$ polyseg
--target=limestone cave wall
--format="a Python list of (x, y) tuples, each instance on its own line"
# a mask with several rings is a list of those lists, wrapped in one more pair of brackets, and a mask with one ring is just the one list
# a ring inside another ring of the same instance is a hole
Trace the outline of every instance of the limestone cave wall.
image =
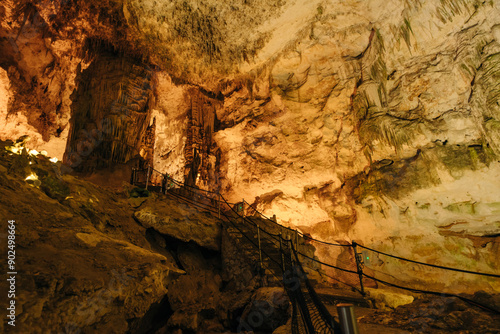
[[(215, 136), (222, 153), (221, 186), (233, 201), (243, 197), (250, 201), (257, 199), (257, 206), (270, 216), (276, 214), (280, 222), (309, 233), (316, 238), (333, 242), (356, 241), (379, 250), (426, 262), (493, 273), (497, 267), (499, 221), (498, 202), (498, 145), (496, 129), (498, 103), (499, 3), (466, 1), (449, 2), (437, 1), (355, 1), (347, 3), (319, 3), (307, 14), (308, 6), (302, 5), (302, 15), (309, 15), (307, 21), (278, 53), (264, 61), (248, 65), (251, 70), (236, 80), (223, 81), (221, 91), (225, 93), (224, 107), (217, 111), (223, 127)], [(431, 281), (445, 281), (433, 287), (440, 289), (457, 281), (444, 272), (425, 275), (400, 263), (391, 263), (371, 262), (379, 270), (387, 270), (403, 281), (419, 282), (424, 275)], [(340, 253), (333, 248), (318, 246), (320, 257), (332, 263), (342, 264)], [(467, 290), (468, 282), (477, 280), (469, 275), (453, 288)], [(490, 280), (480, 280), (479, 285), (491, 291), (497, 288)]]
[(219, 97), (197, 86), (190, 84), (174, 83), (171, 77), (166, 72), (159, 72), (158, 77), (158, 84), (155, 90), (158, 98), (152, 114), (157, 121), (155, 141), (154, 165), (156, 169), (171, 175), (176, 179), (206, 189), (217, 191), (219, 183), (220, 150), (214, 138), (214, 134), (220, 124), (215, 111), (223, 105)]
[[(5, 0), (1, 5), (0, 58), (0, 113), (4, 139), (30, 133), (34, 145), (61, 157), (96, 140), (104, 139), (101, 149), (88, 153), (88, 168), (95, 168), (103, 157), (104, 164), (124, 162), (140, 152), (159, 170), (207, 189), (219, 190), (232, 201), (248, 200), (269, 216), (276, 214), (279, 222), (326, 241), (349, 242), (353, 240), (380, 250), (431, 263), (488, 272), (498, 269), (500, 214), (499, 189), (500, 5), (498, 1), (459, 0), (267, 1), (80, 1), (42, 2)], [(119, 57), (87, 57), (88, 41), (100, 41)], [(345, 256), (332, 248), (319, 247), (317, 254), (325, 261), (340, 264)], [(376, 268), (394, 273), (407, 272), (400, 265), (381, 260), (373, 261)], [(420, 275), (439, 288), (438, 278), (415, 272), (398, 279), (417, 282)], [(463, 289), (499, 289), (490, 281), (463, 284)], [(111, 133), (99, 131), (103, 119), (111, 120)], [(145, 134), (153, 119), (155, 127)], [(128, 110), (132, 111), (125, 118), (119, 116)], [(131, 95), (126, 103), (119, 98)], [(97, 90), (90, 95), (91, 84)]]
[[(147, 146), (154, 147), (151, 136), (147, 134), (151, 119), (151, 108), (154, 104), (153, 85), (153, 70), (145, 65), (126, 57), (122, 57), (112, 54), (99, 54), (92, 62), (90, 66), (77, 77), (78, 86), (73, 96), (71, 124), (64, 162), (78, 170), (91, 171), (118, 163), (125, 163), (133, 158), (140, 156), (147, 161), (152, 161), (152, 152), (148, 152)], [(154, 131), (149, 127), (149, 132)]]
[(190, 105), (188, 116), (187, 138), (184, 151), (184, 155), (186, 159), (185, 179), (189, 184), (201, 186), (205, 189), (217, 190), (218, 186), (218, 169), (220, 157), (220, 152), (213, 137), (217, 121), (216, 110), (221, 104), (218, 100), (204, 95), (199, 89), (193, 89), (189, 91)]

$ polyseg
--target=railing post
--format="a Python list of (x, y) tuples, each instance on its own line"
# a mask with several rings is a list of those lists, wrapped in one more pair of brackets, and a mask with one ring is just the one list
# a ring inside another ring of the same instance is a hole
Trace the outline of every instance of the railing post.
[(360, 284), (361, 294), (364, 295), (365, 295), (365, 293), (363, 283), (363, 263), (361, 254), (358, 254), (357, 249), (357, 243), (354, 241), (352, 241), (352, 245), (355, 257)]
[(146, 185), (145, 189), (147, 190), (148, 186), (150, 171), (150, 166), (148, 163), (148, 168), (146, 181)]
[(262, 256), (261, 245), (260, 227), (257, 223), (257, 235), (258, 239), (259, 257), (259, 261), (261, 272), (263, 268)]
[(288, 240), (290, 249), (290, 258), (292, 269), (294, 266), (293, 249), (293, 240), (291, 236), (288, 236)]
[(285, 271), (284, 254), (283, 251), (283, 243), (282, 232), (281, 230), (279, 234), (280, 244), (280, 251), (281, 259), (282, 269), (284, 273)]
[(242, 203), (242, 211), (241, 215), (242, 219), (242, 224), (244, 224), (244, 220), (245, 206), (245, 201), (243, 198)]
[(221, 196), (219, 190), (218, 193), (218, 217), (220, 221), (220, 212), (221, 210), (220, 211), (221, 207), (220, 209), (221, 203)]
[(296, 244), (295, 248), (298, 253), (299, 247), (299, 234), (297, 229), (295, 230), (296, 234)]
[(341, 330), (343, 334), (359, 334), (356, 318), (354, 314), (354, 308), (352, 304), (337, 304), (337, 308), (340, 324)]

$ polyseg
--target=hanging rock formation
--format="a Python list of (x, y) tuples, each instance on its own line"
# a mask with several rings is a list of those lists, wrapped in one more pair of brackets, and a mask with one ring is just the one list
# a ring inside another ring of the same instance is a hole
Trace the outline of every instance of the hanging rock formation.
[(215, 128), (217, 124), (216, 108), (220, 106), (220, 101), (206, 96), (199, 89), (191, 89), (188, 96), (191, 100), (191, 107), (188, 114), (187, 137), (184, 152), (184, 156), (186, 160), (185, 179), (188, 184), (200, 186), (205, 189), (217, 190), (219, 182), (218, 177), (218, 169), (220, 157), (220, 152), (213, 137)]
[[(151, 116), (151, 106), (154, 102), (152, 91), (152, 70), (146, 66), (126, 57), (118, 57), (114, 55), (98, 55), (88, 68), (78, 78), (78, 87), (73, 98), (71, 125), (64, 161), (70, 166), (78, 170), (91, 171), (118, 163), (125, 163), (136, 156), (140, 155), (145, 159), (151, 160), (152, 154), (147, 155), (144, 141), (148, 137), (147, 132)], [(154, 148), (154, 144), (149, 138), (149, 146)]]
[[(499, 245), (499, 106), (500, 3), (496, 1), (461, 0), (454, 1), (434, 0), (232, 1), (84, 1), (60, 2), (57, 6), (41, 1), (2, 2), (1, 42), (2, 46), (0, 88), (10, 100), (0, 99), (1, 115), (9, 114), (7, 132), (13, 137), (24, 129), (36, 135), (37, 147), (62, 142), (69, 130), (66, 160), (71, 161), (69, 154), (99, 139), (100, 120), (110, 116), (112, 133), (104, 135), (101, 147), (89, 153), (80, 169), (90, 169), (118, 162), (125, 162), (141, 151), (145, 132), (153, 116), (156, 121), (153, 160), (155, 168), (206, 189), (219, 190), (231, 200), (255, 202), (259, 210), (318, 239), (335, 242), (356, 242), (387, 252), (430, 263), (487, 272), (497, 271)], [(466, 292), (499, 290), (498, 283), (443, 273), (427, 274), (398, 263), (375, 258), (372, 264), (376, 270), (388, 271), (400, 280), (439, 289), (449, 288)], [(120, 57), (97, 57), (88, 65), (86, 40), (99, 40)], [(318, 245), (317, 255), (326, 262), (354, 264), (341, 250)], [(111, 103), (127, 92), (143, 92), (131, 99), (124, 110), (113, 109)], [(85, 99), (85, 89), (93, 82), (105, 95)], [(157, 101), (153, 106), (150, 87), (153, 71)], [(74, 103), (69, 99), (79, 70), (79, 79)], [(72, 116), (71, 130), (63, 125)], [(124, 118), (118, 117), (127, 110), (132, 112)], [(36, 98), (26, 98), (32, 90)], [(130, 59), (139, 59), (141, 66)]]

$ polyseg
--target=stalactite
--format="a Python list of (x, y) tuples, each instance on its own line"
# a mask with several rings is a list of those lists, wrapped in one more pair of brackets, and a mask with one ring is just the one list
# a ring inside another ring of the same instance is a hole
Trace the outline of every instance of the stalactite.
[[(145, 138), (152, 130), (150, 124), (152, 95), (152, 70), (130, 58), (116, 56), (112, 54), (100, 54), (87, 69), (81, 73), (80, 84), (73, 98), (71, 127), (65, 156), (65, 160), (69, 162), (70, 156), (77, 156), (78, 165), (73, 167), (81, 171), (92, 171), (96, 169), (108, 167), (115, 163), (124, 163), (133, 158), (141, 155), (141, 148), (144, 155), (142, 159), (151, 159), (150, 144)], [(82, 149), (83, 145), (87, 147), (86, 151)], [(106, 122), (106, 127), (101, 126)]]
[(218, 100), (208, 97), (197, 89), (192, 89), (189, 93), (191, 106), (188, 115), (188, 121), (187, 138), (184, 152), (185, 152), (186, 165), (185, 174), (186, 180), (203, 188), (211, 187), (215, 190), (218, 186), (218, 180), (217, 171), (218, 167), (217, 162), (216, 153), (218, 149), (213, 139), (213, 134), (216, 117), (216, 107), (221, 103)]

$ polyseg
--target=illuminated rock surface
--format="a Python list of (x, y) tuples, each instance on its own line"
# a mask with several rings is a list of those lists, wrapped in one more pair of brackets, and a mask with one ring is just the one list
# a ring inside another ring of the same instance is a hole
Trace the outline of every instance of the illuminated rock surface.
[[(184, 272), (171, 259), (152, 251), (144, 230), (132, 219), (132, 210), (122, 195), (110, 192), (67, 175), (62, 176), (59, 167), (40, 156), (29, 168), (37, 173), (42, 183), (39, 189), (24, 180), (24, 171), (17, 169), (7, 171), (21, 156), (8, 156), (1, 144), (0, 211), (2, 219), (16, 218), (16, 266), (18, 274), (16, 303), (18, 312), (16, 327), (20, 332), (41, 333), (51, 330), (62, 331), (88, 327), (103, 332), (117, 331), (124, 332), (128, 326), (127, 320), (140, 317), (148, 310), (151, 304), (159, 301), (167, 292), (166, 285)], [(50, 177), (66, 185), (69, 190), (67, 196), (58, 200), (50, 198), (42, 189)], [(7, 251), (2, 245), (2, 252)]]
[[(247, 200), (270, 217), (275, 213), (279, 222), (326, 241), (347, 243), (353, 240), (368, 247), (424, 262), (483, 272), (498, 273), (500, 221), (500, 106), (500, 1), (434, 0), (230, 1), (82, 1), (3, 1), (0, 9), (0, 79), (0, 139), (15, 139), (28, 133), (31, 147), (62, 159), (70, 131), (74, 94), (91, 81), (80, 74), (97, 64), (95, 54), (108, 52), (120, 59), (132, 59), (153, 69), (151, 82), (154, 99), (147, 116), (126, 129), (117, 127), (117, 135), (107, 140), (119, 146), (131, 144), (130, 152), (118, 148), (125, 158), (113, 160), (112, 149), (97, 145), (91, 155), (124, 163), (135, 149), (141, 151), (143, 137), (148, 137), (147, 160), (153, 162), (155, 168), (200, 187), (223, 193), (230, 201)], [(499, 281), (412, 266), (368, 253), (367, 267), (412, 286), (472, 294), (480, 290), (492, 293), (500, 291)], [(333, 247), (315, 245), (320, 260), (354, 269), (352, 254)], [(149, 137), (139, 132), (150, 125)], [(98, 118), (109, 112), (106, 105)]]
[(192, 210), (189, 205), (184, 205), (173, 202), (165, 202), (163, 199), (152, 203), (149, 201), (143, 203), (139, 210), (134, 213), (134, 217), (146, 228), (153, 228), (164, 235), (168, 235), (176, 239), (186, 242), (192, 241), (202, 247), (220, 251), (221, 235), (221, 226), (217, 219), (208, 214), (201, 216)]
[(153, 71), (141, 63), (128, 58), (105, 53), (96, 55), (94, 60), (90, 66), (77, 76), (78, 87), (73, 96), (71, 124), (66, 151), (64, 157), (64, 162), (78, 171), (92, 171), (112, 166), (119, 163), (124, 163), (140, 155), (147, 161), (153, 162), (152, 154), (147, 153), (148, 126), (151, 122), (151, 106), (155, 104), (152, 89), (152, 82)]
[[(130, 185), (115, 191), (109, 190), (61, 172), (61, 163), (54, 164), (41, 155), (34, 157), (9, 153), (4, 148), (13, 144), (0, 141), (0, 214), (3, 219), (16, 218), (16, 267), (17, 271), (16, 314), (16, 329), (28, 333), (45, 333), (49, 331), (111, 332), (124, 333), (130, 330), (137, 333), (164, 327), (170, 331), (176, 328), (191, 329), (204, 333), (209, 329), (220, 332), (232, 327), (250, 299), (253, 287), (243, 287), (239, 284), (231, 283), (241, 289), (222, 288), (222, 260), (220, 251), (220, 226), (217, 220), (176, 202), (152, 195), (143, 203), (136, 198), (129, 198)], [(160, 216), (164, 219), (178, 222), (176, 230), (151, 223), (143, 227), (133, 218), (154, 209), (157, 215), (146, 216), (155, 219)], [(35, 173), (38, 183), (24, 178)], [(1, 291), (7, 291), (5, 279), (0, 286)], [(2, 252), (7, 253), (6, 243), (2, 243)], [(2, 322), (2, 331), (7, 330), (6, 323)], [(223, 284), (228, 285), (234, 278), (229, 278)], [(188, 231), (194, 234), (186, 238)]]

